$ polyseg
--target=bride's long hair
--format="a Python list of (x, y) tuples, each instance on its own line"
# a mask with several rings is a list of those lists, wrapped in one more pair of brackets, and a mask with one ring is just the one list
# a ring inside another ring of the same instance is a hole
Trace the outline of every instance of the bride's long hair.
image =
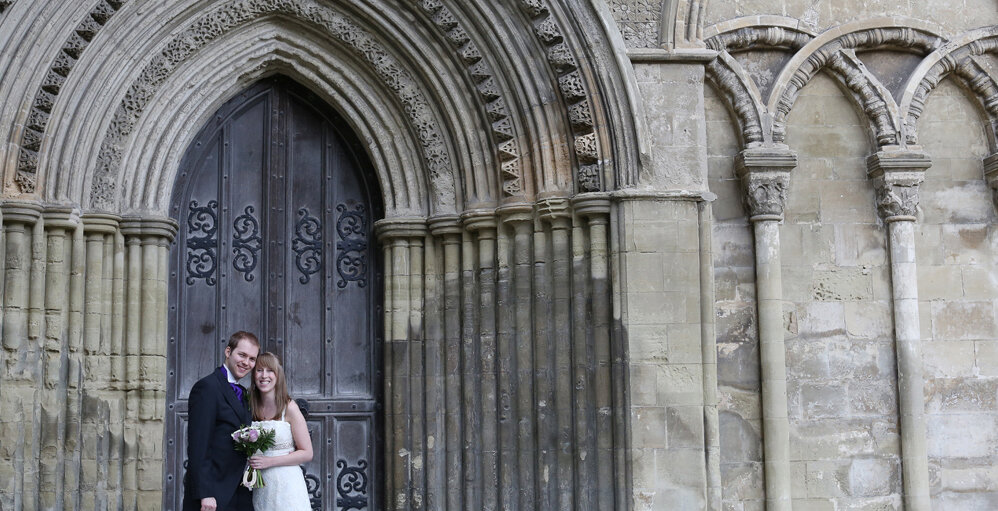
[[(283, 415), (288, 403), (291, 399), (287, 389), (285, 374), (279, 358), (274, 354), (270, 352), (264, 352), (257, 357), (253, 377), (251, 380), (250, 402), (254, 420), (277, 420)], [(276, 414), (272, 417), (262, 417), (259, 413), (263, 405), (262, 396), (255, 382), (255, 370), (262, 368), (271, 369), (275, 374), (276, 380), (274, 389), (275, 397), (275, 403), (277, 407)]]

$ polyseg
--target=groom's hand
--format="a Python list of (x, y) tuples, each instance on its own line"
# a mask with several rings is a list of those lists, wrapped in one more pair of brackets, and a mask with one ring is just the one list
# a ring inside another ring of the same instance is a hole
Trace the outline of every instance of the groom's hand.
[(217, 507), (216, 499), (213, 497), (207, 497), (202, 499), (201, 500), (201, 511), (215, 511)]

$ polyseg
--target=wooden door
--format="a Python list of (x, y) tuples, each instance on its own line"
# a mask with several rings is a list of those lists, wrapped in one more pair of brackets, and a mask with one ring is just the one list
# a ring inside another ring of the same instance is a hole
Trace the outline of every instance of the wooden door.
[(372, 222), (381, 215), (375, 190), (370, 185), (371, 170), (344, 121), (308, 91), (284, 78), (271, 78), (256, 84), (224, 105), (195, 139), (182, 161), (171, 203), (171, 213), (181, 226), (171, 254), (164, 509), (177, 509), (182, 499), (186, 441), (187, 398), (194, 383), (221, 365), (226, 341), (233, 331), (248, 330), (260, 336), (263, 351), (275, 352), (284, 363), (292, 397), (308, 400), (308, 420), (315, 456), (304, 468), (316, 510), (378, 509), (380, 415), (380, 273)]

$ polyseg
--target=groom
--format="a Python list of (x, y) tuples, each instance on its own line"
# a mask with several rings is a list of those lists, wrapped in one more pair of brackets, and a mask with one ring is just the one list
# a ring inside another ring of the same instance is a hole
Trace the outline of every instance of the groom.
[(251, 492), (240, 484), (247, 458), (235, 449), (231, 434), (242, 426), (251, 424), (252, 418), (248, 407), (249, 393), (236, 382), (253, 371), (260, 348), (259, 341), (253, 333), (241, 331), (231, 335), (226, 348), (224, 364), (197, 382), (191, 390), (188, 404), (187, 449), (188, 466), (184, 486), (183, 511), (253, 511)]

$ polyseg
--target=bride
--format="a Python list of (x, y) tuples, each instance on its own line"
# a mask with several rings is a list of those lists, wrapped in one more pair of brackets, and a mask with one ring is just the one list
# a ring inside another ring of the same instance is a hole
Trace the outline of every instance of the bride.
[(250, 396), (254, 421), (253, 425), (275, 430), (275, 443), (273, 447), (249, 459), (249, 466), (260, 470), (266, 486), (253, 490), (253, 503), (256, 511), (310, 511), (311, 507), (303, 474), (299, 465), (310, 461), (313, 456), (312, 445), (304, 416), (298, 406), (289, 396), (283, 369), (276, 355), (268, 352), (259, 355), (253, 374)]

